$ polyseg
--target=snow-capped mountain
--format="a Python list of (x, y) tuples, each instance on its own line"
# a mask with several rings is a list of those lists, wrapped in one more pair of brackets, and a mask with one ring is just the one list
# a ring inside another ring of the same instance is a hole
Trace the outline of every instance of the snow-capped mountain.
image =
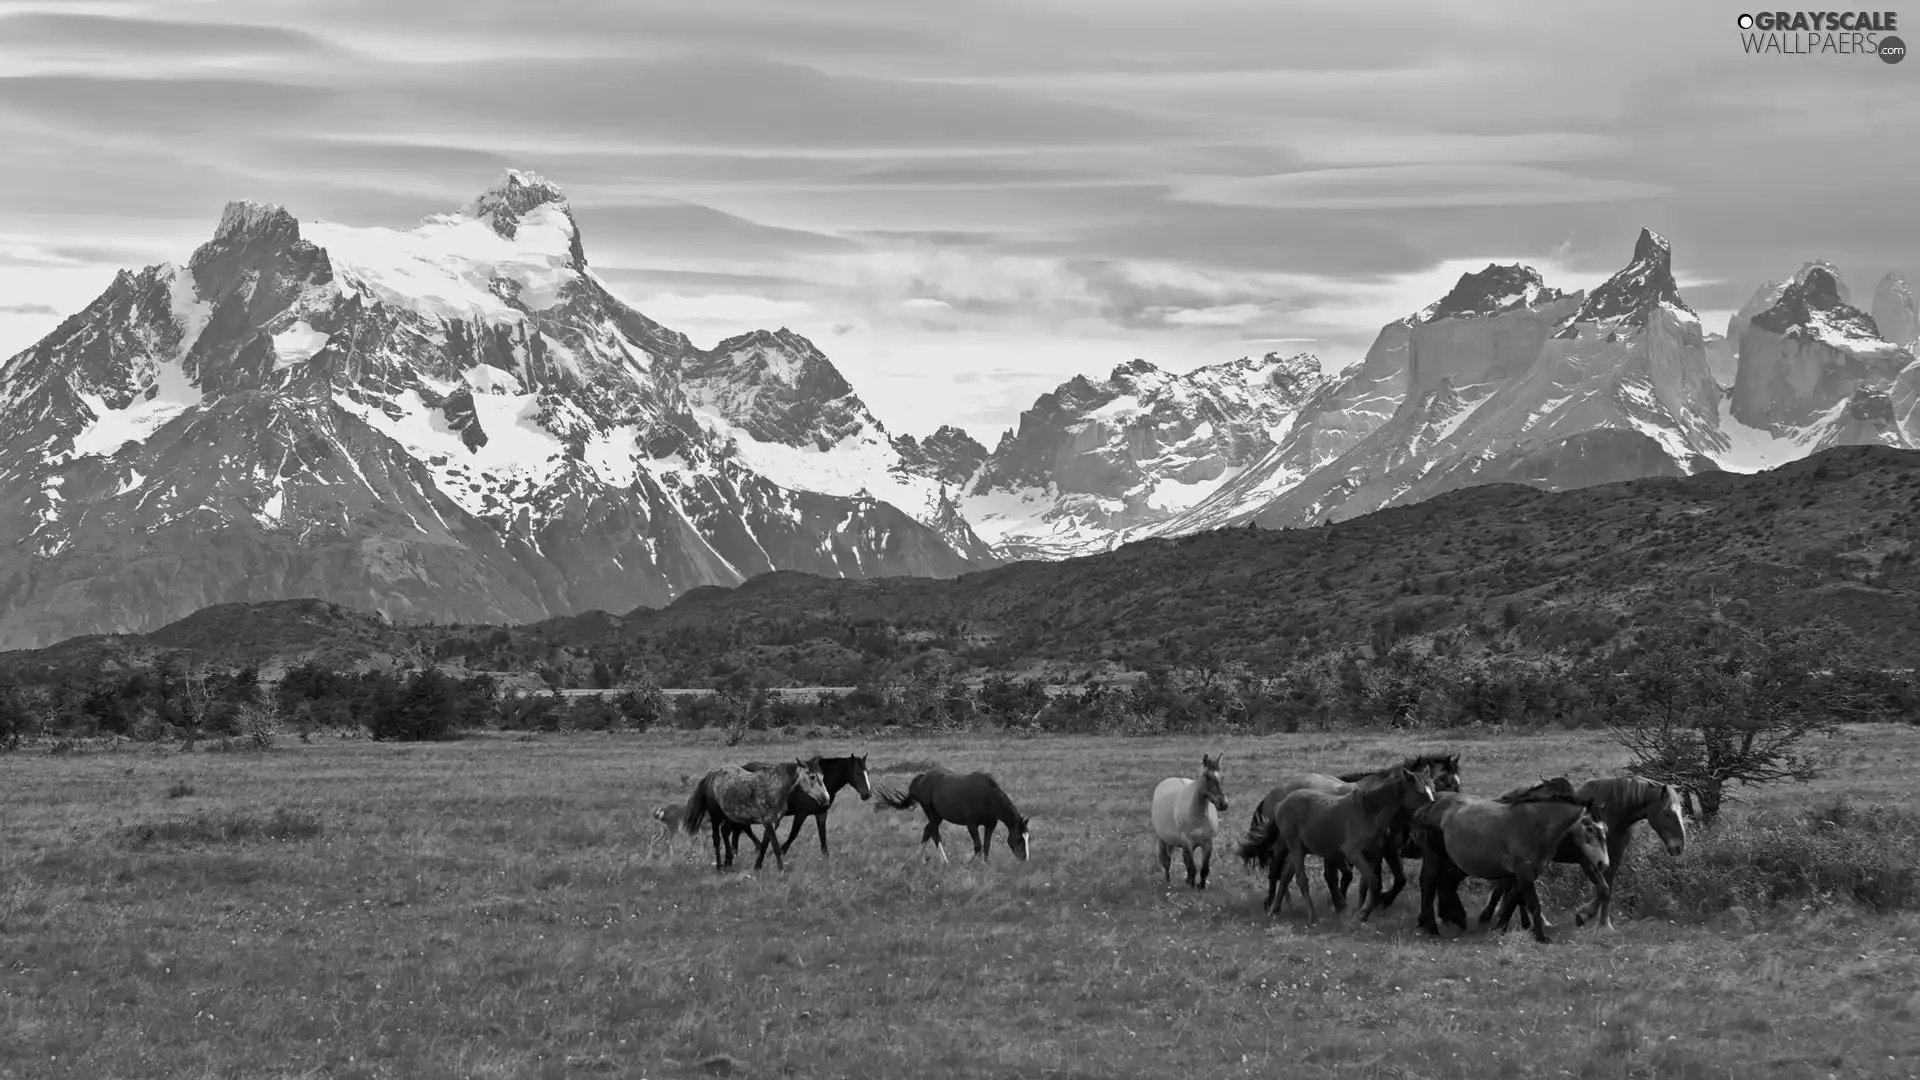
[(1292, 426), (1300, 410), (1330, 381), (1314, 356), (1268, 354), (1199, 368), (1181, 376), (1140, 359), (1117, 367), (1102, 381), (1079, 376), (1041, 396), (1022, 414), (1018, 430), (1007, 431), (971, 479), (960, 507), (973, 527), (1002, 553), (1015, 558), (1063, 557), (1106, 550), (1134, 536), (1145, 535), (1234, 480), (1251, 463), (1265, 455)]
[[(1920, 446), (1920, 428), (1915, 428), (1914, 399), (1920, 373), (1912, 351), (1883, 338), (1876, 319), (1847, 302), (1845, 286), (1830, 265), (1810, 264), (1773, 297), (1765, 309), (1749, 317), (1737, 341), (1738, 371), (1730, 401), (1729, 418), (1792, 448), (1792, 457), (1840, 445), (1879, 444), (1905, 448)], [(1899, 318), (1898, 294), (1883, 281), (1880, 298), (1890, 300), (1890, 322)]]
[[(282, 208), (235, 202), (188, 263), (121, 273), (95, 301), (0, 370), (0, 648), (90, 632), (149, 629), (215, 602), (315, 596), (408, 619), (523, 621), (594, 608), (622, 610), (777, 568), (856, 577), (908, 573), (946, 577), (980, 565), (986, 549), (949, 506), (923, 497), (937, 479), (847, 486), (824, 460), (879, 428), (837, 374), (797, 335), (753, 335), (705, 352), (617, 300), (592, 271), (564, 194), (533, 174), (512, 172), (470, 204), (405, 232), (298, 220)], [(755, 467), (766, 440), (809, 447), (771, 475)]]
[[(1463, 276), (1447, 297), (1382, 329), (1369, 358), (1329, 395), (1369, 393), (1391, 381), (1394, 364), (1404, 371), (1405, 387), (1390, 417), (1289, 484), (1289, 469), (1270, 459), (1248, 470), (1280, 478), (1261, 488), (1230, 487), (1168, 526), (1166, 532), (1255, 521), (1266, 527), (1291, 527), (1347, 518), (1477, 484), (1508, 481), (1558, 489), (1651, 475), (1682, 475), (1709, 468), (1731, 445), (1718, 429), (1719, 389), (1708, 367), (1699, 319), (1678, 296), (1667, 241), (1643, 230), (1628, 265), (1591, 293), (1564, 294), (1546, 285), (1531, 267), (1494, 265)], [(1281, 446), (1312, 439), (1312, 433), (1296, 429)]]

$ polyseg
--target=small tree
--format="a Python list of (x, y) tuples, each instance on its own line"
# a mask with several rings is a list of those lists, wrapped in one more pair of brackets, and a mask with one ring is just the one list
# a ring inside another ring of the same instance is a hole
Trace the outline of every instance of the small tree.
[(1754, 786), (1785, 781), (1805, 782), (1818, 775), (1819, 766), (1802, 746), (1809, 736), (1833, 729), (1835, 706), (1822, 692), (1818, 668), (1844, 649), (1841, 636), (1825, 625), (1744, 637), (1722, 624), (1709, 624), (1691, 632), (1667, 626), (1644, 635), (1624, 674), (1626, 692), (1614, 707), (1611, 728), (1615, 738), (1635, 755), (1629, 771), (1683, 790), (1703, 825), (1711, 825), (1728, 799), (1728, 785)]

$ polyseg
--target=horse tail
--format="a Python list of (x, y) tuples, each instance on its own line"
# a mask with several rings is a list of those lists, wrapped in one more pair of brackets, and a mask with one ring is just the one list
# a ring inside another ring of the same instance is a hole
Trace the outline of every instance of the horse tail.
[(874, 797), (887, 807), (896, 810), (909, 810), (918, 805), (918, 800), (912, 793), (913, 781), (919, 780), (919, 775), (915, 775), (909, 782), (905, 791), (890, 788), (882, 784), (871, 784)]
[(1276, 822), (1268, 815), (1264, 800), (1254, 811), (1245, 838), (1236, 848), (1236, 853), (1250, 869), (1257, 862), (1263, 865), (1271, 859), (1279, 837), (1279, 830)]
[(710, 776), (703, 776), (688, 798), (683, 811), (682, 830), (689, 835), (697, 835), (702, 822), (711, 811), (717, 815), (717, 808), (713, 802), (710, 789)]

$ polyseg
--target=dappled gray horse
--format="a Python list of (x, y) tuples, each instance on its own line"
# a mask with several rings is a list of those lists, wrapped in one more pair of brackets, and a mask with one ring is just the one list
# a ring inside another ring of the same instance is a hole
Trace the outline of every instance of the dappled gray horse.
[(768, 847), (773, 847), (778, 868), (785, 870), (776, 835), (777, 824), (787, 811), (789, 797), (796, 789), (824, 805), (829, 799), (822, 777), (814, 763), (797, 761), (756, 772), (733, 764), (713, 770), (702, 778), (687, 802), (682, 827), (687, 834), (695, 836), (703, 822), (711, 822), (716, 870), (721, 869), (723, 847), (721, 835), (722, 825), (763, 826), (765, 837), (748, 832), (757, 845), (755, 869), (762, 867)]

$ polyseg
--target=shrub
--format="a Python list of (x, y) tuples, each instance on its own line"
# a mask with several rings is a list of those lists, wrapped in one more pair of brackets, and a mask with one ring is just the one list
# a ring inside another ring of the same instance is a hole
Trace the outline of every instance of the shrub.
[(1850, 904), (1878, 912), (1920, 910), (1920, 814), (1893, 806), (1857, 805), (1843, 796), (1797, 811), (1769, 808), (1726, 818), (1714, 829), (1694, 832), (1682, 857), (1669, 857), (1654, 843), (1639, 843), (1618, 876), (1615, 905), (1620, 911), (1698, 918), (1738, 909), (1753, 913), (1776, 909)]

